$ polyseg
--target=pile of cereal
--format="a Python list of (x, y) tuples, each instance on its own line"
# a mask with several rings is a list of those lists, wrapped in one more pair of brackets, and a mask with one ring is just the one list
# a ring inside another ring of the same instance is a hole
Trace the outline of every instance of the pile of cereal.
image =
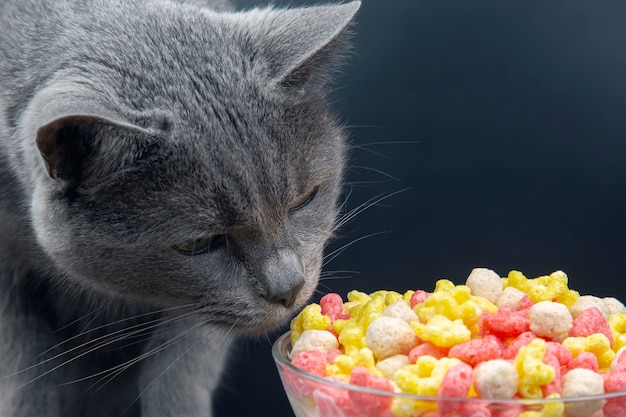
[[(626, 308), (617, 299), (583, 295), (569, 288), (566, 274), (561, 271), (531, 279), (514, 270), (504, 279), (491, 270), (479, 268), (472, 271), (463, 286), (444, 279), (437, 281), (434, 291), (412, 290), (402, 294), (392, 291), (379, 291), (369, 294), (351, 290), (345, 303), (338, 294), (327, 294), (316, 304), (309, 304), (291, 323), (291, 363), (304, 371), (333, 380), (384, 391), (424, 396), (482, 398), (492, 401), (576, 397), (626, 391), (626, 355), (620, 355), (626, 343)], [(359, 391), (337, 390), (297, 378), (285, 381), (296, 395), (309, 398), (315, 404), (319, 417), (344, 416), (426, 417), (443, 416), (583, 416), (626, 417), (626, 396), (577, 402), (551, 401), (540, 411), (495, 414), (477, 401), (417, 401), (407, 396), (376, 396)]]

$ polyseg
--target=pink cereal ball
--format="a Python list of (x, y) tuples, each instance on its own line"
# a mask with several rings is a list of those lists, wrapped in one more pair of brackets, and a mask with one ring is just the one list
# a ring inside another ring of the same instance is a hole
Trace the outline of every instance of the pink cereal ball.
[(426, 355), (439, 359), (446, 356), (447, 352), (444, 348), (440, 348), (429, 342), (424, 342), (413, 348), (409, 353), (408, 356), (410, 363), (414, 364), (419, 357)]
[(509, 307), (504, 307), (494, 314), (488, 312), (484, 312), (481, 318), (481, 325), (482, 323), (484, 333), (493, 334), (501, 338), (509, 338), (516, 337), (525, 332), (529, 331), (530, 327), (530, 321), (527, 315), (516, 311)]
[(561, 344), (556, 342), (548, 341), (546, 344), (546, 353), (550, 354), (554, 356), (558, 359), (560, 366), (566, 366), (572, 359), (572, 354), (570, 350)]
[(413, 308), (418, 304), (420, 304), (424, 302), (430, 295), (429, 293), (423, 290), (416, 290), (412, 295), (410, 299), (410, 304), (412, 309)]
[(318, 408), (318, 417), (362, 417), (359, 413), (355, 411), (350, 397), (347, 390), (339, 389), (335, 389), (331, 387), (321, 386), (320, 388), (315, 390), (312, 394)]
[[(473, 381), (473, 368), (469, 365), (465, 363), (460, 363), (451, 367), (446, 373), (442, 380), (437, 394), (441, 397), (460, 398), (465, 398), (467, 395)], [(445, 415), (458, 410), (461, 404), (453, 401), (438, 401), (438, 407), (441, 413)]]
[(611, 330), (607, 321), (603, 314), (597, 307), (593, 306), (588, 308), (581, 312), (577, 318), (573, 320), (572, 327), (569, 333), (570, 336), (579, 337), (585, 337), (593, 334), (600, 333), (604, 334), (609, 340), (612, 347), (613, 343), (613, 339)]
[(611, 392), (626, 391), (626, 371), (611, 371), (604, 374), (604, 386), (605, 392)]
[[(618, 370), (611, 371), (604, 374), (604, 390), (608, 393), (613, 392), (626, 391), (626, 371)], [(626, 416), (626, 398), (622, 397), (618, 397), (614, 398), (609, 398), (603, 408), (604, 417), (622, 417)]]
[(326, 376), (326, 356), (325, 352), (314, 350), (297, 353), (291, 360), (292, 365), (307, 372), (320, 376)]
[(539, 337), (531, 331), (529, 331), (521, 334), (516, 338), (509, 343), (504, 350), (502, 355), (503, 359), (514, 359), (517, 355), (520, 348), (529, 344), (530, 342)]
[(496, 337), (491, 335), (489, 335), (482, 338), (470, 340), (451, 347), (448, 354), (449, 357), (457, 358), (470, 365), (475, 366), (482, 362), (494, 359), (501, 358), (502, 354), (502, 349), (500, 344)]
[(527, 294), (523, 294), (525, 295), (519, 300), (518, 305), (518, 311), (521, 310), (525, 310), (531, 308), (534, 304), (534, 303)]
[(599, 363), (596, 355), (590, 352), (581, 352), (578, 356), (570, 361), (566, 366), (567, 370), (572, 370), (577, 368), (586, 369), (590, 370), (594, 372), (599, 372)]
[[(349, 392), (350, 399), (355, 410), (362, 416), (377, 416), (381, 413), (390, 409), (393, 401), (393, 396), (387, 396), (365, 393), (354, 390)], [(352, 371), (350, 375), (350, 384), (366, 388), (390, 392), (394, 392), (394, 388), (390, 381), (383, 377), (374, 376), (365, 367), (357, 366)]]
[(334, 293), (328, 293), (321, 298), (319, 304), (321, 308), (321, 314), (328, 316), (333, 322), (338, 319), (347, 319), (350, 317), (344, 313), (343, 301), (342, 297), (338, 294)]
[(544, 397), (547, 397), (553, 394), (561, 394), (562, 383), (561, 376), (561, 366), (559, 361), (557, 357), (551, 354), (546, 352), (543, 359), (544, 363), (550, 366), (554, 369), (554, 377), (552, 381), (545, 385), (541, 387)]

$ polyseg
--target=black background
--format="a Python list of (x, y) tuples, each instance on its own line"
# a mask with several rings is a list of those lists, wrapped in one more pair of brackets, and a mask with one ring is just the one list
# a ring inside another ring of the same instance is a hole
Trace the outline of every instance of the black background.
[[(383, 233), (354, 242), (324, 268), (336, 272), (337, 279), (321, 281), (320, 291), (344, 293), (355, 288), (369, 292), (380, 288), (403, 291), (409, 288), (432, 290), (435, 280), (446, 277), (460, 284), (474, 266), (486, 266), (505, 276), (513, 268), (533, 277), (561, 269), (569, 275), (571, 287), (587, 293), (625, 298), (626, 178), (623, 167), (626, 156), (626, 2), (588, 1), (529, 1), (365, 0), (357, 19), (355, 53), (336, 84), (336, 106), (351, 127), (353, 149), (346, 189), (348, 211), (376, 196), (400, 192), (369, 208), (344, 227), (328, 253), (368, 234)], [(269, 350), (278, 332), (265, 339), (237, 342), (216, 406), (218, 416), (292, 416)], [(241, 6), (262, 5), (260, 0), (239, 0)], [(274, 1), (274, 5), (302, 5), (302, 1)]]

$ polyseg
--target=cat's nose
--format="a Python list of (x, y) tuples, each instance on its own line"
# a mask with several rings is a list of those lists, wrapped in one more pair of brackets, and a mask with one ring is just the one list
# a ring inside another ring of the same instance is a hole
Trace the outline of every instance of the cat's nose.
[(265, 288), (265, 297), (268, 301), (282, 304), (287, 308), (291, 307), (294, 303), (305, 282), (305, 276), (304, 269), (299, 257), (291, 250), (282, 249), (277, 251), (275, 255), (269, 258), (264, 265), (263, 272), (262, 283)]

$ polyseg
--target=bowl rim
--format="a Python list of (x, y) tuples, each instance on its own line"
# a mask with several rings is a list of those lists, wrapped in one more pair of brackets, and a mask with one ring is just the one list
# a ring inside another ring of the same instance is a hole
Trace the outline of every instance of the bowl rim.
[(542, 405), (554, 403), (575, 403), (585, 401), (589, 401), (606, 400), (612, 398), (626, 397), (626, 391), (621, 391), (599, 394), (575, 397), (537, 398), (538, 399), (525, 398), (495, 399), (472, 397), (456, 397), (422, 396), (408, 393), (384, 391), (376, 389), (357, 386), (340, 381), (333, 380), (310, 373), (294, 366), (288, 358), (287, 355), (291, 347), (291, 332), (288, 331), (276, 339), (272, 346), (271, 352), (280, 373), (282, 373), (281, 366), (302, 377), (336, 389), (343, 389), (362, 393), (424, 401), (448, 401), (472, 403), (515, 405)]

